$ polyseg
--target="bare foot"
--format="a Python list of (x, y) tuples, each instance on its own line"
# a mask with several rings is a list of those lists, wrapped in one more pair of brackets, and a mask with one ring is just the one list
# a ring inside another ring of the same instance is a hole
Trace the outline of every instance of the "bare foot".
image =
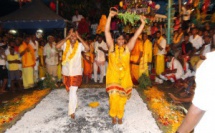
[(74, 119), (75, 119), (75, 114), (73, 114), (75, 113), (71, 114), (71, 118)]
[(122, 119), (118, 119), (118, 124), (122, 124)]
[(116, 117), (112, 117), (112, 124), (116, 124), (117, 123), (116, 120), (117, 122)]

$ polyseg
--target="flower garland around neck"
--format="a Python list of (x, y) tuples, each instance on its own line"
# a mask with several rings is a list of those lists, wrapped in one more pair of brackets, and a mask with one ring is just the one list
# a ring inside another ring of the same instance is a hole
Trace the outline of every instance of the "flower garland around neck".
[(66, 47), (64, 53), (63, 51), (62, 61), (62, 65), (64, 65), (74, 57), (77, 51), (78, 47), (78, 41), (75, 42), (77, 43), (75, 43), (72, 51), (70, 55), (67, 56), (68, 53), (70, 49), (71, 45), (70, 40), (67, 40), (66, 43)]
[(117, 70), (119, 73), (120, 79), (118, 80), (122, 81), (121, 80), (125, 75), (126, 66), (124, 60), (123, 62), (122, 56), (125, 50), (125, 45), (121, 46), (121, 47), (117, 45), (115, 47), (115, 51), (116, 63), (114, 67), (116, 71)]
[(180, 40), (183, 34), (183, 32), (179, 34), (175, 36), (174, 35), (173, 42), (177, 44)]

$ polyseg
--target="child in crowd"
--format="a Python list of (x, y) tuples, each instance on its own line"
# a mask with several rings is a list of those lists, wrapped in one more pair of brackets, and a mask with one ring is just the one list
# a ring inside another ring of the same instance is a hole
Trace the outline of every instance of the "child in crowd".
[(8, 71), (11, 82), (11, 86), (12, 92), (15, 92), (15, 83), (17, 83), (18, 87), (18, 89), (21, 89), (22, 88), (21, 79), (20, 81), (21, 76), (19, 68), (19, 64), (21, 64), (21, 61), (19, 59), (19, 55), (17, 54), (15, 54), (15, 50), (14, 47), (10, 47), (10, 53), (11, 54), (7, 55), (8, 67)]
[(103, 79), (105, 74), (105, 65), (106, 57), (105, 53), (107, 52), (108, 48), (107, 49), (107, 44), (105, 43), (102, 35), (98, 35), (97, 41), (95, 42), (94, 47), (95, 58), (93, 67), (94, 75), (94, 82), (97, 83), (98, 77), (98, 67), (100, 71), (99, 83), (103, 83)]

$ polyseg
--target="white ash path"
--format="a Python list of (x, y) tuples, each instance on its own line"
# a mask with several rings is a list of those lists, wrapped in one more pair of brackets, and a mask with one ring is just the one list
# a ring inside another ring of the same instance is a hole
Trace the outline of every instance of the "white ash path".
[[(14, 125), (9, 129), (6, 130), (6, 133), (161, 133), (151, 113), (147, 108), (145, 103), (144, 103), (135, 89), (133, 89), (132, 95), (126, 105), (124, 117), (122, 125), (112, 125), (111, 120), (108, 114), (109, 107), (108, 100), (108, 96), (104, 88), (98, 89), (87, 88), (85, 89), (78, 89), (78, 107), (76, 113), (76, 119), (74, 120), (69, 117), (67, 113), (68, 111), (68, 95), (65, 89), (60, 89), (54, 90), (39, 103), (35, 108), (28, 112)], [(88, 106), (89, 102), (97, 101), (101, 104), (96, 108), (92, 108)]]

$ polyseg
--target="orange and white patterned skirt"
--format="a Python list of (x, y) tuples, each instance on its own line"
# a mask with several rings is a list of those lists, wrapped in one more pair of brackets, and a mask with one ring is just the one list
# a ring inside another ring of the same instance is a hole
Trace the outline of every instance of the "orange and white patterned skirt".
[(82, 82), (82, 75), (72, 76), (64, 76), (63, 74), (63, 82), (65, 86), (67, 91), (69, 91), (69, 87), (72, 86), (80, 86)]

